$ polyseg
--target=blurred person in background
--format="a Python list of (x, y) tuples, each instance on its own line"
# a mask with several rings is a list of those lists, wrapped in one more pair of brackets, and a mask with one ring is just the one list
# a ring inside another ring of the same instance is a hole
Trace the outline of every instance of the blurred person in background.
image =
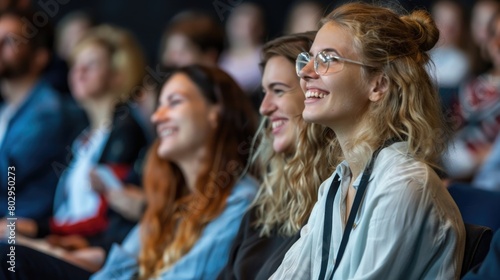
[(433, 3), (431, 10), (433, 18), (439, 30), (439, 40), (435, 47), (430, 52), (433, 65), (429, 66), (430, 72), (438, 86), (442, 104), (444, 110), (449, 110), (457, 95), (458, 87), (470, 76), (471, 68), (470, 43), (468, 39), (469, 33), (465, 10), (458, 0), (438, 0)]
[(284, 34), (291, 34), (309, 31), (314, 31), (318, 30), (320, 20), (324, 13), (324, 8), (320, 3), (315, 1), (304, 0), (294, 2), (288, 12), (285, 22)]
[(472, 39), (475, 46), (475, 54), (473, 64), (473, 74), (478, 75), (484, 73), (491, 67), (491, 63), (488, 57), (487, 45), (488, 37), (488, 25), (494, 15), (500, 9), (500, 2), (497, 0), (479, 0), (474, 3), (472, 10), (470, 25)]
[(490, 152), (492, 145), (500, 131), (500, 13), (497, 11), (488, 25), (488, 40), (486, 46), (489, 57), (493, 66), (490, 70), (480, 75), (468, 82), (460, 89), (455, 109), (454, 115), (457, 129), (452, 142), (444, 159), (444, 165), (451, 180), (462, 180), (469, 181), (475, 174)]
[[(112, 243), (121, 241), (135, 224), (135, 221), (130, 221), (109, 207), (113, 202), (107, 200), (105, 196), (91, 188), (90, 173), (97, 168), (105, 169), (119, 180), (125, 181), (141, 151), (146, 148), (147, 142), (143, 130), (133, 117), (130, 108), (126, 103), (133, 89), (140, 81), (143, 75), (144, 59), (138, 44), (128, 32), (122, 29), (105, 25), (94, 28), (76, 45), (72, 55), (72, 65), (69, 79), (73, 96), (84, 109), (90, 122), (90, 126), (82, 132), (72, 145), (73, 158), (59, 180), (54, 201), (53, 216), (45, 220), (19, 219), (17, 234), (32, 237), (47, 237), (49, 243), (70, 250), (82, 249), (91, 246), (98, 247), (104, 251), (108, 250)], [(86, 260), (91, 268), (94, 260), (91, 254)]]
[(71, 52), (76, 44), (85, 34), (88, 30), (94, 26), (94, 21), (89, 15), (82, 11), (75, 11), (77, 12), (72, 12), (64, 16), (56, 25), (55, 42), (55, 52), (50, 67), (51, 70), (45, 76), (50, 80), (51, 84), (68, 98), (69, 92), (70, 92), (67, 78), (69, 70), (69, 63)]
[(197, 11), (185, 11), (176, 15), (168, 24), (161, 40), (160, 53), (161, 65), (165, 68), (180, 67), (192, 64), (200, 64), (212, 66), (216, 66), (224, 47), (224, 32), (223, 28), (213, 17), (206, 13)]
[[(0, 168), (5, 171), (0, 174), (0, 203), (1, 233), (5, 230), (4, 219), (8, 214), (7, 200), (8, 178), (7, 170), (12, 171), (9, 180), (15, 181), (15, 201), (16, 207), (15, 216), (19, 218), (27, 218), (37, 221), (46, 219), (51, 215), (54, 195), (59, 176), (58, 170), (54, 169), (54, 163), (63, 163), (68, 155), (66, 148), (71, 142), (71, 131), (65, 130), (69, 126), (63, 103), (58, 93), (41, 77), (50, 60), (50, 50), (52, 46), (53, 37), (48, 25), (38, 29), (31, 38), (25, 37), (24, 31), (27, 25), (21, 20), (33, 18), (33, 13), (10, 10), (0, 13), (0, 91), (4, 101), (0, 103)], [(23, 230), (20, 224), (17, 230)]]
[(219, 63), (220, 67), (231, 75), (251, 98), (255, 108), (259, 108), (261, 99), (260, 90), (261, 75), (259, 67), (260, 55), (265, 33), (264, 15), (261, 7), (254, 3), (244, 3), (235, 7), (230, 14), (226, 24), (228, 47), (222, 54)]
[(31, 0), (0, 0), (0, 11), (6, 11), (10, 9), (14, 9), (26, 11), (30, 9), (32, 5), (31, 4)]
[(57, 24), (56, 29), (56, 52), (59, 57), (63, 60), (69, 63), (71, 59), (72, 52), (78, 43), (87, 33), (91, 28), (95, 26), (95, 20), (87, 13), (83, 11), (76, 11), (65, 15)]

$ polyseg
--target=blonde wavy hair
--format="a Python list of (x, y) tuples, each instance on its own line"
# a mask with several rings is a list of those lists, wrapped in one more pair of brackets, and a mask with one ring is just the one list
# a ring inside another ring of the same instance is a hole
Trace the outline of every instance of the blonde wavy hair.
[[(364, 64), (369, 65), (362, 68), (362, 77), (368, 79), (380, 74), (387, 83), (387, 90), (379, 102), (372, 102), (362, 120), (364, 126), (347, 146), (347, 153), (343, 155), (364, 168), (370, 159), (374, 149), (381, 146), (386, 140), (393, 139), (409, 142), (409, 155), (436, 168), (440, 167), (439, 161), (442, 153), (445, 149), (450, 135), (450, 130), (441, 111), (438, 93), (425, 67), (430, 61), (429, 50), (434, 47), (439, 37), (439, 32), (430, 14), (422, 10), (417, 10), (408, 15), (400, 15), (389, 8), (363, 3), (349, 3), (341, 6), (322, 19), (321, 26), (332, 23), (351, 33), (354, 39), (354, 47)], [(342, 159), (342, 153), (338, 141), (334, 139), (331, 146), (333, 153), (338, 162)]]
[[(313, 206), (317, 199), (317, 192), (320, 185), (332, 172), (332, 166), (329, 162), (328, 144), (333, 137), (333, 131), (318, 124), (308, 124), (302, 120), (296, 129), (299, 131), (297, 140), (294, 144), (296, 148), (292, 154), (276, 153), (273, 149), (273, 139), (270, 125), (266, 117), (261, 122), (254, 141), (255, 150), (251, 157), (252, 165), (259, 169), (258, 173), (262, 175), (262, 183), (253, 205), (256, 212), (256, 219), (253, 226), (260, 229), (260, 236), (270, 236), (274, 231), (283, 236), (291, 236), (297, 232), (309, 216)], [(298, 54), (305, 51), (309, 51), (315, 36), (315, 31), (284, 36), (268, 42), (263, 48), (263, 59), (261, 65), (263, 69), (270, 57), (279, 56), (285, 57), (294, 64)]]

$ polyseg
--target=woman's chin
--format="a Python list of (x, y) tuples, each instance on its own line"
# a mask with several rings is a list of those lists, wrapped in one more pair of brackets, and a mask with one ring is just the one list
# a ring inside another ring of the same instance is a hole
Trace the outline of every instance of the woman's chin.
[(281, 140), (281, 138), (279, 141), (275, 141), (273, 144), (273, 149), (275, 153), (286, 153), (290, 151), (291, 149), (289, 142), (292, 142), (290, 141), (286, 141), (286, 139)]

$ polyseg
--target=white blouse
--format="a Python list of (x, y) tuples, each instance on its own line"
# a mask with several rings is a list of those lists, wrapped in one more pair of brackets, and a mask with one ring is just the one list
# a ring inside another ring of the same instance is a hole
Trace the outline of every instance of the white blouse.
[[(333, 279), (459, 279), (465, 244), (465, 230), (461, 215), (456, 205), (436, 173), (427, 165), (417, 161), (407, 155), (407, 142), (398, 142), (382, 150), (375, 162), (366, 192), (356, 217), (345, 252)], [(333, 175), (320, 186), (318, 198), (306, 225), (301, 229), (301, 236), (286, 254), (282, 263), (270, 279), (318, 279), (321, 267), (322, 245), (326, 196), (335, 175), (339, 174), (341, 181), (333, 206), (331, 241), (326, 277), (328, 280), (332, 272), (343, 233), (346, 197), (351, 175), (349, 167), (344, 160), (337, 168)], [(362, 177), (361, 173), (352, 185), (357, 189)]]

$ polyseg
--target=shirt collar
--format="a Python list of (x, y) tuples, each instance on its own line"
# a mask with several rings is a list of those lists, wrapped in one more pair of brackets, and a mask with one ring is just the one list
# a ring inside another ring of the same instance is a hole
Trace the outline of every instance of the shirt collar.
[[(339, 176), (340, 177), (340, 181), (350, 178), (352, 175), (351, 171), (347, 162), (347, 161), (343, 160), (336, 168), (336, 172)], [(360, 173), (353, 183), (353, 187), (357, 190), (364, 172), (364, 171), (361, 173)]]

